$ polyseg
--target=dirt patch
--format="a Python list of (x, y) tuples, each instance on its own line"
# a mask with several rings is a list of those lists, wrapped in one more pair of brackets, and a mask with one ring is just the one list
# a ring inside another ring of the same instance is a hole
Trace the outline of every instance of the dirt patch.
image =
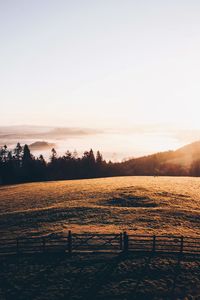
[[(141, 207), (139, 208), (146, 207), (157, 207), (158, 205), (151, 199), (147, 197), (137, 196), (133, 196), (123, 195), (123, 197), (116, 197), (103, 202), (103, 205), (107, 206), (124, 207)], [(101, 204), (102, 206), (102, 201)]]

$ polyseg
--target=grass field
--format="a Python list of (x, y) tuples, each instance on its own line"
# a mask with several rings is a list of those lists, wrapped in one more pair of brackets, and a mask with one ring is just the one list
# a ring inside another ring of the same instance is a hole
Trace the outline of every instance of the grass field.
[(116, 178), (109, 178), (85, 180), (32, 183), (0, 187), (0, 226), (1, 236), (25, 236), (29, 235), (34, 236), (58, 233), (66, 234), (68, 229), (77, 232), (118, 232), (125, 229), (133, 233), (168, 234), (199, 236), (200, 232), (200, 222), (199, 218), (200, 208), (200, 178), (168, 177), (118, 177)]
[[(200, 237), (200, 222), (199, 218), (200, 208), (200, 179), (196, 178), (144, 177), (119, 177), (115, 178), (68, 181), (33, 183), (0, 187), (0, 236), (36, 236), (52, 234), (66, 235), (69, 229), (75, 232), (118, 232), (125, 229), (131, 233), (171, 234)], [(146, 255), (130, 253), (126, 255), (110, 253), (104, 254), (85, 254), (69, 255), (65, 254), (37, 255), (29, 256), (23, 255), (16, 257), (0, 257), (0, 299), (5, 300), (19, 299), (21, 300), (32, 299), (36, 300), (93, 299), (129, 300), (134, 299), (174, 299), (195, 300), (200, 299), (200, 263), (199, 258), (184, 256), (180, 261), (178, 256), (158, 255), (146, 254)]]
[(177, 256), (146, 256), (129, 254), (125, 256), (119, 256), (112, 254), (84, 254), (86, 255), (60, 256), (32, 256), (13, 258), (7, 258), (0, 261), (1, 265), (0, 274), (0, 300), (11, 300), (16, 299), (25, 300), (29, 299), (40, 300), (51, 300), (78, 299), (91, 300), (95, 299), (100, 300), (133, 300), (173, 299), (186, 300), (200, 300), (200, 261), (189, 257), (185, 257), (179, 262)]

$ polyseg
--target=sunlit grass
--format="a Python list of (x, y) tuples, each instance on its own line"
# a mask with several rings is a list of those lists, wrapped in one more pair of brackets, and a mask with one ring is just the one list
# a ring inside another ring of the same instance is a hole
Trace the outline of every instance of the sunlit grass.
[(135, 233), (165, 234), (200, 235), (199, 223), (200, 204), (199, 200), (200, 190), (200, 180), (196, 178), (142, 177), (120, 177), (116, 178), (83, 180), (34, 183), (0, 187), (0, 224), (1, 234), (12, 235), (36, 235), (54, 233), (61, 233), (66, 234), (68, 229), (78, 232), (90, 231), (99, 232), (117, 232), (125, 229)]

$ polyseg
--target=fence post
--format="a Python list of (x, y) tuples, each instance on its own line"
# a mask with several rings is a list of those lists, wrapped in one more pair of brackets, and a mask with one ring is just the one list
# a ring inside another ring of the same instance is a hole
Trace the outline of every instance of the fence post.
[(180, 243), (181, 241), (180, 246), (180, 254), (183, 254), (183, 244), (184, 240), (183, 242), (183, 236), (181, 236), (181, 240)]
[(120, 233), (120, 250), (123, 250), (123, 235), (124, 234)]
[(68, 253), (71, 254), (72, 252), (72, 234), (70, 229), (68, 232)]
[(124, 252), (128, 252), (129, 246), (129, 238), (127, 233), (125, 231), (123, 235), (124, 235)]
[(153, 235), (153, 243), (152, 252), (155, 253), (156, 251), (156, 237), (157, 236)]
[(43, 238), (42, 244), (43, 248), (43, 252), (45, 252), (46, 248), (45, 242), (45, 238)]
[(19, 253), (19, 240), (20, 239), (16, 238), (16, 249), (18, 255)]

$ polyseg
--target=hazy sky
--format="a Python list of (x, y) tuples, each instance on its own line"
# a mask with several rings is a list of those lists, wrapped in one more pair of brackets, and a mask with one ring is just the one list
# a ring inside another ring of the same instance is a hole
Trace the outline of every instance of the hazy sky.
[[(87, 128), (102, 128), (132, 131), (139, 126), (146, 128), (153, 126), (178, 129), (196, 130), (200, 129), (200, 8), (200, 1), (188, 0), (171, 0), (165, 1), (137, 0), (82, 0), (78, 1), (56, 0), (0, 0), (0, 106), (1, 112), (0, 125), (19, 125), (23, 124)], [(155, 135), (151, 142), (157, 144), (162, 141), (165, 148), (174, 148), (172, 138), (168, 135), (166, 140), (156, 140)]]

